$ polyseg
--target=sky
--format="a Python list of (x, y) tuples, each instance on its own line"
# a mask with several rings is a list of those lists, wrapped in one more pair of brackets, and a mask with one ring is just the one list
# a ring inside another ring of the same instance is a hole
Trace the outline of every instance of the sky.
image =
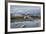
[(10, 12), (14, 14), (37, 14), (41, 12), (41, 10), (40, 6), (27, 6), (15, 5), (11, 5), (10, 8)]

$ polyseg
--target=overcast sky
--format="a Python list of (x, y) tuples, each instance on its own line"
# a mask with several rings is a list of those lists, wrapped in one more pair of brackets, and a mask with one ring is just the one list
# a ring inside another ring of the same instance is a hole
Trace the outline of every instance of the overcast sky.
[(23, 6), (11, 5), (10, 8), (11, 13), (18, 14), (28, 14), (39, 13), (41, 12), (41, 10), (40, 6)]

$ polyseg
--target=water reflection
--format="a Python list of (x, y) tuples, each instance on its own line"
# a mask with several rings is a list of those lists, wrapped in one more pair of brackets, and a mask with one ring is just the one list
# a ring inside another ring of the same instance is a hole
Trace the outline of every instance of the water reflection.
[(31, 21), (19, 21), (19, 22), (14, 19), (11, 21), (11, 28), (30, 28), (34, 27), (32, 28), (36, 27), (40, 27), (40, 19), (35, 19)]

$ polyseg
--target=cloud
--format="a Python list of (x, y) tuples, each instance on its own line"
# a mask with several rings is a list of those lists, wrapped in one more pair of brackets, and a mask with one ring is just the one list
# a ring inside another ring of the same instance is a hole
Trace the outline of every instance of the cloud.
[(36, 13), (40, 13), (41, 10), (39, 9), (41, 9), (40, 6), (21, 6), (11, 5), (10, 9), (11, 13), (16, 14), (31, 14)]

